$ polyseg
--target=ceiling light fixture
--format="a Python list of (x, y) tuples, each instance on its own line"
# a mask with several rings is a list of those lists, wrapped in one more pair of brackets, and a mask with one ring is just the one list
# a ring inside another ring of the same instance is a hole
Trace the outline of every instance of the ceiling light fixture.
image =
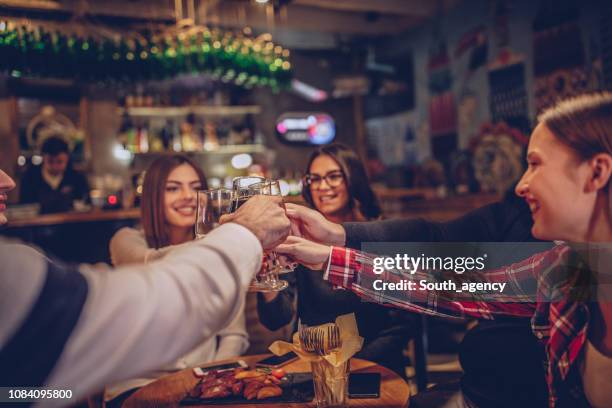
[(269, 0), (255, 0), (256, 2), (260, 4), (264, 4), (268, 3)]

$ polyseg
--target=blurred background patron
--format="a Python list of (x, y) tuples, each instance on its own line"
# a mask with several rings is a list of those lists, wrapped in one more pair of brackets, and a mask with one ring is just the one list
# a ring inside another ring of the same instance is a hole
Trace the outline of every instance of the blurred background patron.
[(43, 161), (41, 166), (33, 166), (25, 173), (22, 179), (20, 193), (20, 204), (39, 203), (41, 206), (41, 213), (51, 213), (68, 211), (72, 209), (75, 200), (89, 201), (89, 186), (86, 177), (73, 169), (70, 163), (69, 146), (62, 138), (54, 136), (46, 139), (42, 146)]

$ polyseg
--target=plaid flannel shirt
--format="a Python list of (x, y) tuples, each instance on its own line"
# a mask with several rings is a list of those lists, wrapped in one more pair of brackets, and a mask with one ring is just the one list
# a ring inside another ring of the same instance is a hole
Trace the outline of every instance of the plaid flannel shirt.
[[(521, 262), (497, 269), (478, 273), (470, 273), (471, 281), (507, 283), (503, 293), (487, 295), (487, 299), (477, 299), (478, 295), (450, 290), (420, 290), (417, 284), (415, 290), (397, 291), (377, 290), (372, 287), (375, 280), (396, 283), (407, 280), (416, 282), (444, 277), (431, 272), (417, 271), (409, 274), (394, 270), (386, 270), (380, 274), (374, 273), (373, 265), (375, 256), (354, 249), (332, 247), (328, 266), (324, 276), (333, 286), (350, 290), (365, 300), (399, 308), (414, 312), (443, 317), (470, 317), (494, 319), (496, 315), (531, 317), (533, 331), (537, 338), (544, 342), (547, 356), (547, 379), (550, 407), (575, 406), (580, 401), (585, 401), (578, 370), (575, 363), (586, 340), (588, 325), (588, 304), (569, 300), (567, 296), (571, 289), (567, 283), (568, 274), (586, 266), (567, 245), (560, 245), (548, 251), (536, 254)], [(456, 281), (468, 281), (468, 276), (460, 276)]]

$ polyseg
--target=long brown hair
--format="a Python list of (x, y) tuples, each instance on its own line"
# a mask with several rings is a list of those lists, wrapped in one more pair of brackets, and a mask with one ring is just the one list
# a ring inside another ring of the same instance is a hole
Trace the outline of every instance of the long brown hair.
[(165, 187), (169, 174), (177, 167), (183, 164), (187, 164), (191, 166), (197, 174), (200, 180), (202, 190), (207, 189), (206, 177), (201, 169), (193, 160), (186, 156), (178, 154), (176, 155), (162, 156), (154, 161), (147, 170), (144, 178), (141, 205), (141, 221), (148, 246), (157, 249), (170, 245), (168, 226), (166, 220), (165, 209)]
[[(588, 160), (601, 153), (612, 154), (612, 92), (597, 92), (582, 95), (564, 100), (545, 111), (538, 118), (538, 122), (543, 123), (559, 141), (573, 150), (581, 160)], [(582, 266), (574, 271), (570, 284), (574, 300), (585, 300), (590, 299), (592, 289), (597, 281), (597, 277), (586, 267)], [(607, 195), (609, 208), (612, 213), (612, 178), (603, 191)]]
[[(348, 147), (338, 143), (333, 144), (321, 147), (311, 154), (306, 168), (309, 173), (313, 161), (318, 157), (322, 155), (327, 155), (337, 162), (342, 171), (347, 188), (349, 197), (349, 209), (359, 211), (366, 219), (370, 220), (378, 218), (381, 214), (381, 210), (376, 196), (370, 186), (367, 174), (364, 166), (362, 162), (354, 151)], [(303, 199), (312, 207), (316, 209), (309, 186), (305, 186), (302, 191)]]
[[(538, 118), (538, 122), (545, 124), (558, 140), (575, 151), (582, 160), (589, 160), (599, 153), (607, 153), (612, 155), (612, 92), (597, 92), (582, 95), (564, 100), (545, 111)], [(612, 212), (612, 190), (610, 180), (606, 188), (608, 193), (608, 204)]]
[(538, 117), (538, 122), (544, 123), (559, 140), (577, 152), (582, 159), (587, 160), (599, 153), (605, 153), (612, 154), (612, 92), (598, 92), (567, 99), (545, 111)]

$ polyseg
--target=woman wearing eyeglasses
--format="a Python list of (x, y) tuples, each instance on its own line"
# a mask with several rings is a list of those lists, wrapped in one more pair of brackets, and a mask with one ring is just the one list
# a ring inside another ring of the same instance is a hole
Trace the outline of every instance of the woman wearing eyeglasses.
[[(612, 407), (612, 287), (611, 283), (612, 238), (612, 92), (586, 94), (563, 100), (542, 113), (530, 138), (527, 155), (528, 166), (514, 192), (528, 204), (533, 220), (531, 231), (535, 239), (561, 241), (552, 249), (538, 253), (522, 261), (496, 269), (468, 274), (421, 269), (404, 275), (390, 270), (378, 275), (371, 266), (375, 257), (344, 248), (331, 247), (293, 236), (274, 250), (278, 253), (289, 255), (301, 262), (330, 265), (326, 270), (329, 283), (361, 294), (365, 300), (379, 301), (414, 312), (438, 316), (472, 316), (484, 319), (527, 317), (531, 319), (532, 332), (544, 348), (549, 407)], [(410, 278), (416, 281), (452, 277), (459, 283), (505, 282), (509, 285), (506, 291), (492, 292), (481, 291), (473, 296), (457, 290), (403, 290), (377, 291), (368, 275), (387, 282)], [(309, 209), (313, 219), (319, 215)]]
[[(262, 324), (271, 330), (275, 330), (291, 322), (296, 311), (295, 300), (297, 295), (297, 318), (307, 325), (316, 325), (334, 321), (337, 316), (349, 313), (355, 313), (360, 333), (365, 339), (363, 348), (357, 356), (379, 363), (405, 376), (402, 351), (409, 339), (407, 319), (394, 311), (371, 303), (362, 302), (357, 296), (347, 291), (335, 291), (322, 278), (321, 271), (314, 271), (300, 265), (292, 275), (287, 275), (286, 279), (291, 283), (289, 288), (280, 292), (258, 294), (258, 312)], [(377, 199), (370, 186), (364, 166), (353, 150), (340, 144), (334, 144), (317, 149), (310, 157), (304, 179), (303, 197), (307, 203), (335, 223), (372, 220), (380, 217), (381, 212)]]

